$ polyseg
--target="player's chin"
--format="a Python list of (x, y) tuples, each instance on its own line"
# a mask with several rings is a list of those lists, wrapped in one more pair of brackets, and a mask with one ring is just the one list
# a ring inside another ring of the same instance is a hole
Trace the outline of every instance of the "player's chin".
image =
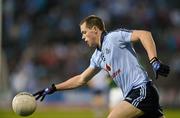
[(93, 45), (89, 45), (90, 48), (95, 48), (97, 47)]
[(90, 47), (93, 47), (93, 45), (89, 43), (86, 44)]
[(98, 46), (88, 43), (88, 46), (93, 48)]

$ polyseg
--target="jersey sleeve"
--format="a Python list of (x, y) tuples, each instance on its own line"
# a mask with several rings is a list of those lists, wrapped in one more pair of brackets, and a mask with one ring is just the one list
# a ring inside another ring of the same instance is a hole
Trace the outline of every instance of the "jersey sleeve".
[(122, 44), (122, 45), (126, 43), (130, 43), (131, 39), (132, 30), (122, 29), (118, 29), (110, 33), (110, 39), (112, 39), (112, 41), (116, 44)]
[(94, 68), (98, 67), (97, 66), (95, 59), (95, 58), (92, 54), (91, 60), (90, 58), (90, 63), (89, 67)]
[(91, 57), (90, 62), (90, 63), (89, 67), (94, 68), (101, 68), (102, 62), (101, 53), (97, 51), (97, 48)]
[(119, 31), (120, 35), (119, 33), (120, 37), (120, 39), (125, 42), (130, 42), (131, 41), (131, 37), (132, 31), (133, 30), (121, 29)]

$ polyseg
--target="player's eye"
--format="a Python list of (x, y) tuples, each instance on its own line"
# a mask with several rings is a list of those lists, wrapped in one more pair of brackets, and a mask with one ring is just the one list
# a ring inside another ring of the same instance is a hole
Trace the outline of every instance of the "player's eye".
[(82, 34), (86, 34), (86, 31), (82, 31)]

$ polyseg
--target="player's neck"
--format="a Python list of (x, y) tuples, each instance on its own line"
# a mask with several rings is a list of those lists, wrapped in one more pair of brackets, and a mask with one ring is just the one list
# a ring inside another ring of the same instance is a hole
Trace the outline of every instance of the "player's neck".
[(97, 47), (100, 51), (101, 49), (104, 38), (105, 34), (106, 36), (106, 31), (100, 31), (98, 37), (98, 47)]

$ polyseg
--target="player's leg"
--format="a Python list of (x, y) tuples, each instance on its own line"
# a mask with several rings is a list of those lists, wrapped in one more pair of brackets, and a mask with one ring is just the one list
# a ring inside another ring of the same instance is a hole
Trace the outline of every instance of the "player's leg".
[(159, 96), (157, 90), (151, 82), (147, 82), (149, 83), (144, 84), (139, 87), (135, 89), (132, 89), (125, 98), (125, 101), (129, 102), (131, 104), (137, 108), (144, 112), (144, 114), (138, 118), (164, 118), (163, 116), (163, 112), (160, 105), (159, 104)]
[(108, 118), (137, 118), (142, 115), (143, 115), (143, 112), (139, 109), (135, 107), (131, 104), (126, 101), (121, 101), (120, 103), (115, 106), (108, 116)]
[(117, 105), (112, 111), (111, 113), (110, 113), (108, 118), (137, 118), (135, 117), (144, 118), (164, 118), (161, 107), (160, 108), (159, 101), (159, 97), (158, 93), (156, 89), (151, 82), (147, 82), (149, 83), (143, 84), (141, 86), (131, 90), (125, 98), (125, 100)]

